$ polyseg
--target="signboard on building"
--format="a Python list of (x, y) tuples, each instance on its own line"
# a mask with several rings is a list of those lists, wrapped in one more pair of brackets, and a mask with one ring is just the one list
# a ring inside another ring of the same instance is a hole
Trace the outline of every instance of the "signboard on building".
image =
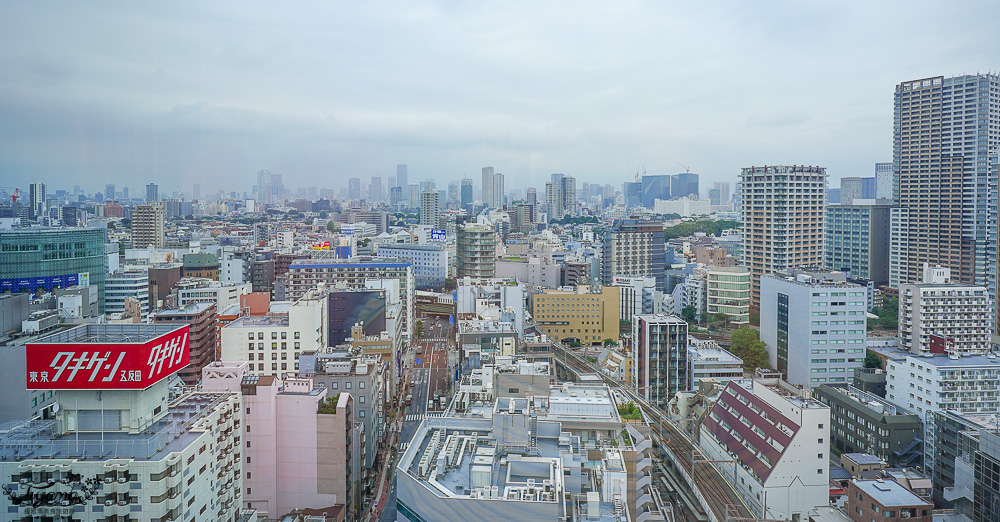
[(331, 246), (330, 241), (322, 241), (310, 244), (313, 250), (330, 250)]
[(189, 326), (184, 326), (143, 343), (76, 343), (40, 343), (28, 344), (26, 348), (26, 380), (28, 389), (144, 389), (187, 366), (190, 361)]
[(445, 229), (430, 229), (430, 241), (447, 241), (447, 234)]
[(16, 292), (25, 291), (32, 292), (39, 288), (43, 288), (46, 291), (50, 291), (57, 287), (62, 288), (77, 285), (89, 285), (89, 272), (77, 273), (53, 276), (0, 279), (0, 291), (5, 291)]

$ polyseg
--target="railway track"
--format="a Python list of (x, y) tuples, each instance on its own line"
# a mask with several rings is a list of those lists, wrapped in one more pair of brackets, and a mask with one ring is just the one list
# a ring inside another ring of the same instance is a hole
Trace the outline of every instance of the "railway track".
[(638, 391), (628, 385), (609, 377), (597, 369), (594, 364), (573, 352), (560, 343), (556, 343), (554, 347), (557, 354), (561, 355), (565, 365), (576, 370), (600, 376), (604, 382), (626, 396), (638, 406), (654, 431), (654, 441), (661, 452), (670, 452), (673, 461), (693, 484), (689, 484), (706, 505), (702, 506), (710, 519), (721, 522), (734, 519), (753, 520), (753, 515), (748, 507), (722, 475), (717, 465), (736, 465), (730, 463), (710, 462), (699, 457), (700, 451), (695, 443), (664, 414), (660, 408), (647, 402)]

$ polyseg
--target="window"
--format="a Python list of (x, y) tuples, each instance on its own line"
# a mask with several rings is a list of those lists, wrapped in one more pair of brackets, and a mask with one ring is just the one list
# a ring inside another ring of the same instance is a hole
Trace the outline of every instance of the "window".
[(251, 479), (251, 472), (247, 471), (249, 472), (246, 472), (246, 477), (248, 480)]
[(821, 468), (819, 469), (817, 469), (817, 474), (818, 474), (822, 475), (823, 471)]
[(359, 382), (359, 388), (361, 389), (365, 389), (365, 384), (367, 384), (363, 381)]
[(251, 488), (248, 487), (246, 490), (247, 495), (251, 495)]
[(359, 402), (361, 403), (365, 403), (365, 395), (360, 395), (359, 398)]
[(337, 382), (333, 382), (331, 387), (333, 388), (331, 389), (338, 389), (339, 385), (339, 383)]
[(824, 439), (823, 438), (819, 438), (818, 441), (818, 443), (822, 444), (824, 441)]
[(251, 457), (247, 456), (246, 459), (246, 463), (249, 464), (251, 463)]
[(361, 408), (359, 416), (362, 418), (366, 417), (365, 416), (365, 410)]
[(347, 389), (351, 389), (352, 387), (352, 382), (348, 381), (347, 383), (346, 381), (345, 388)]

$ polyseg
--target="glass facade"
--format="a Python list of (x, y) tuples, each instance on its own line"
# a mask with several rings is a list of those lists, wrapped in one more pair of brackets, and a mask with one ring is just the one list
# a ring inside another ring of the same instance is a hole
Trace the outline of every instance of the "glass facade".
[(27, 228), (0, 231), (0, 292), (40, 292), (80, 284), (96, 285), (99, 293), (100, 311), (104, 312), (105, 281), (107, 260), (105, 253), (106, 231), (99, 228)]

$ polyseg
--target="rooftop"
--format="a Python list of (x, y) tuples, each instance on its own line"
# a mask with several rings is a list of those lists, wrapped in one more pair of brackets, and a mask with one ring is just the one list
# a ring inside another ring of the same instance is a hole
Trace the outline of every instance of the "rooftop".
[(259, 327), (282, 326), (288, 327), (289, 323), (289, 319), (287, 315), (278, 316), (272, 315), (266, 316), (251, 316), (241, 317), (228, 324), (223, 328), (250, 328)]
[(193, 302), (186, 305), (186, 307), (159, 311), (155, 313), (156, 317), (175, 315), (189, 315), (202, 313), (215, 305), (215, 302)]
[(166, 415), (141, 433), (113, 432), (71, 432), (60, 435), (56, 420), (34, 420), (10, 422), (0, 426), (0, 458), (7, 460), (84, 458), (110, 459), (159, 460), (174, 452), (180, 452), (210, 428), (202, 428), (195, 425), (233, 395), (228, 393), (214, 393), (188, 392), (169, 405)]
[(142, 343), (146, 342), (183, 327), (183, 325), (171, 324), (158, 324), (139, 323), (135, 324), (83, 324), (56, 332), (49, 335), (40, 336), (33, 342), (42, 343), (74, 343), (78, 344), (99, 343)]
[(866, 453), (846, 453), (842, 456), (860, 465), (877, 465), (883, 463), (882, 459), (874, 455)]
[(885, 507), (928, 506), (933, 505), (908, 490), (897, 482), (889, 480), (854, 480), (853, 484)]

